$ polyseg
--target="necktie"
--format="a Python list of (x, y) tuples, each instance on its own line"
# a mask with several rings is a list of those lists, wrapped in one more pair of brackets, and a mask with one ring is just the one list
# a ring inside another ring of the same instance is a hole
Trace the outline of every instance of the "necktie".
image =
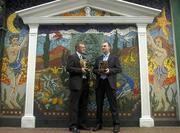
[(107, 61), (108, 60), (108, 56), (104, 54), (103, 57), (103, 61)]

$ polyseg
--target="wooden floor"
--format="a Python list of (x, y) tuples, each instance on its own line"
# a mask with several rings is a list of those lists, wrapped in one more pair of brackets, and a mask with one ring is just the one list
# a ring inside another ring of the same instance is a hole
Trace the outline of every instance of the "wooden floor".
[[(20, 128), (4, 127), (0, 127), (0, 133), (70, 133), (68, 129), (66, 128), (42, 128), (26, 129)], [(131, 127), (122, 127), (120, 133), (180, 133), (180, 127), (161, 127), (147, 128)], [(81, 130), (80, 133), (112, 133), (111, 128), (104, 128), (101, 130), (96, 132), (92, 131), (85, 131)]]

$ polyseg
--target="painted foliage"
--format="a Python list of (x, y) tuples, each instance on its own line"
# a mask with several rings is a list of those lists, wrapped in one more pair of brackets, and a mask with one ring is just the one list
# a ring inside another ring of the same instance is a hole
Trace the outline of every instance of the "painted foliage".
[[(137, 32), (136, 27), (132, 25), (131, 26), (123, 25), (125, 26), (115, 25), (96, 25), (92, 26), (88, 25), (63, 25), (61, 26), (41, 26), (39, 30), (38, 40), (37, 57), (36, 83), (35, 94), (36, 111), (37, 115), (47, 115), (62, 116), (66, 117), (68, 114), (68, 99), (69, 93), (68, 84), (69, 76), (66, 70), (66, 64), (67, 56), (74, 52), (74, 47), (77, 42), (81, 41), (85, 42), (87, 49), (87, 57), (90, 67), (94, 65), (95, 58), (101, 54), (101, 45), (103, 41), (107, 40), (112, 44), (113, 48), (112, 52), (118, 56), (124, 72), (118, 75), (116, 95), (117, 95), (118, 104), (120, 109), (120, 115), (127, 117), (133, 116), (135, 114), (140, 114), (140, 101), (139, 80), (138, 47)], [(91, 77), (89, 82), (90, 90), (90, 98), (88, 106), (89, 117), (95, 117), (96, 106), (95, 99), (95, 76), (91, 71)], [(105, 116), (110, 117), (109, 109), (109, 105), (107, 99), (105, 99), (104, 104)], [(49, 55), (47, 58), (47, 53)]]
[[(137, 31), (135, 26), (131, 25), (75, 25), (62, 25), (60, 26), (40, 26), (38, 38), (37, 58), (36, 67), (35, 94), (35, 111), (36, 115), (42, 115), (67, 116), (68, 97), (69, 93), (68, 86), (68, 74), (65, 69), (67, 56), (73, 52), (74, 52), (74, 44), (80, 40), (85, 41), (88, 49), (87, 52), (87, 57), (92, 65), (96, 56), (100, 54), (100, 50), (101, 44), (104, 40), (108, 40), (113, 46), (113, 53), (118, 56), (124, 72), (118, 76), (117, 89), (117, 97), (120, 110), (120, 115), (126, 117), (133, 116), (140, 117), (140, 100), (139, 69)], [(148, 44), (149, 76), (152, 111), (154, 117), (163, 117), (167, 118), (176, 117), (177, 103), (177, 92), (174, 49), (171, 19), (169, 8), (169, 0), (145, 0), (141, 1), (135, 0), (129, 0), (127, 1), (153, 7), (164, 10), (155, 18), (153, 23), (148, 26)], [(32, 0), (31, 2), (28, 0), (7, 0), (7, 24), (7, 30), (4, 43), (5, 51), (2, 59), (1, 88), (1, 111), (3, 115), (21, 115), (24, 106), (25, 96), (26, 73), (27, 63), (27, 40), (28, 28), (23, 24), (21, 19), (16, 16), (15, 11), (29, 7), (51, 1), (51, 0), (38, 1)], [(89, 15), (93, 16), (116, 15), (104, 11), (93, 9), (90, 10), (83, 8), (81, 9), (65, 13), (59, 15), (68, 16), (85, 16)], [(90, 92), (90, 101), (88, 107), (90, 117), (94, 117), (95, 115), (94, 84), (95, 77), (92, 73), (90, 82), (89, 80)], [(105, 113), (104, 115), (109, 117), (108, 106), (109, 106), (106, 99), (104, 104)]]

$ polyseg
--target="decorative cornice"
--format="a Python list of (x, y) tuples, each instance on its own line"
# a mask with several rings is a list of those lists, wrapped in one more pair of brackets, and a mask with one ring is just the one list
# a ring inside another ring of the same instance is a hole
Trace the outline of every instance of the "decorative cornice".
[(154, 17), (142, 16), (136, 17), (118, 16), (84, 16), (74, 16), (62, 17), (56, 16), (58, 17), (27, 17), (23, 18), (24, 23), (27, 24), (77, 24), (96, 23), (94, 24), (100, 23), (104, 24), (109, 23), (126, 24), (137, 24), (135, 23), (142, 24), (146, 23), (144, 24), (152, 23)]

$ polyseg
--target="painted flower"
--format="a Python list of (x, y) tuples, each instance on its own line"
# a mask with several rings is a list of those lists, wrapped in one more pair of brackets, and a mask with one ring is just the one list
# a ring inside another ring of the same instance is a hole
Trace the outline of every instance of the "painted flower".
[(56, 97), (52, 99), (52, 104), (54, 105), (58, 103), (58, 98)]

